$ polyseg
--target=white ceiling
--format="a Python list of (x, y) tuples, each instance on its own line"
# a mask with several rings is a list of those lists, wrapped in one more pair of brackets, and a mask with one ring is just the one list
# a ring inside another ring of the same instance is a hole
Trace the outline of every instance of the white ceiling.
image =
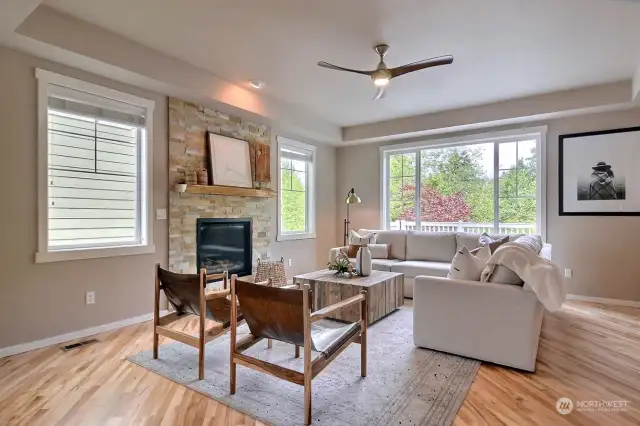
[[(267, 82), (264, 93), (304, 108), (333, 123), (346, 126), (474, 105), (607, 82), (630, 79), (640, 58), (640, 3), (620, 0), (387, 0), (325, 0), (321, 1), (275, 0), (266, 1), (250, 0), (46, 0), (50, 6), (211, 72), (229, 81), (247, 87), (251, 78)], [(319, 59), (350, 68), (373, 69), (378, 61), (370, 47), (381, 42), (391, 45), (386, 64), (393, 66), (444, 54), (454, 54), (455, 64), (409, 74), (391, 82), (386, 99), (371, 101), (376, 90), (366, 76), (338, 72), (316, 67)]]

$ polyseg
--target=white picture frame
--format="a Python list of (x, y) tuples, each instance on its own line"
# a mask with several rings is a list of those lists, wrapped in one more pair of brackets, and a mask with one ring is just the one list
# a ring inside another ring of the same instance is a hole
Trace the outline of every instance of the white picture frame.
[(249, 142), (220, 135), (208, 131), (207, 138), (209, 153), (209, 167), (213, 186), (214, 185), (237, 187), (252, 188), (253, 184), (250, 156)]

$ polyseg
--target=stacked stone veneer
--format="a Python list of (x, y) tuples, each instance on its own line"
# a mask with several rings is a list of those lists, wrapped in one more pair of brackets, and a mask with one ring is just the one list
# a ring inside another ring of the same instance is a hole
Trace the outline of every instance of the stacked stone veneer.
[(253, 260), (255, 265), (257, 258), (266, 259), (270, 258), (269, 245), (271, 236), (272, 216), (275, 212), (273, 199), (180, 193), (175, 191), (175, 185), (183, 176), (183, 172), (206, 168), (206, 132), (210, 131), (222, 135), (254, 142), (270, 143), (270, 130), (268, 126), (251, 122), (173, 98), (169, 99), (169, 268), (175, 272), (196, 273), (196, 219), (201, 218), (230, 218), (251, 217), (253, 221)]

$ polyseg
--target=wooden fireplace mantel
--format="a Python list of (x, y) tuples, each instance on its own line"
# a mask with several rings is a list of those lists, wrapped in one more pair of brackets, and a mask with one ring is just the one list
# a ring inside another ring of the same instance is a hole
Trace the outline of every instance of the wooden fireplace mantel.
[(275, 197), (277, 193), (270, 189), (262, 189), (248, 188), (224, 186), (212, 185), (192, 185), (187, 187), (185, 193), (198, 194), (214, 195), (235, 196), (246, 197), (269, 198)]

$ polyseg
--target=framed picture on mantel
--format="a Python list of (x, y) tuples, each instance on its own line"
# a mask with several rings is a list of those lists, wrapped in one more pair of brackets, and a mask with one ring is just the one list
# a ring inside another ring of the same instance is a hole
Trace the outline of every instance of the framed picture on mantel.
[(248, 141), (232, 138), (208, 132), (207, 136), (209, 160), (209, 168), (210, 184), (217, 185), (237, 187), (252, 188), (253, 184), (250, 159), (250, 150)]
[(559, 215), (564, 216), (635, 216), (640, 215), (640, 168), (637, 164), (640, 160), (640, 127), (627, 128), (575, 134), (561, 135), (559, 139)]

